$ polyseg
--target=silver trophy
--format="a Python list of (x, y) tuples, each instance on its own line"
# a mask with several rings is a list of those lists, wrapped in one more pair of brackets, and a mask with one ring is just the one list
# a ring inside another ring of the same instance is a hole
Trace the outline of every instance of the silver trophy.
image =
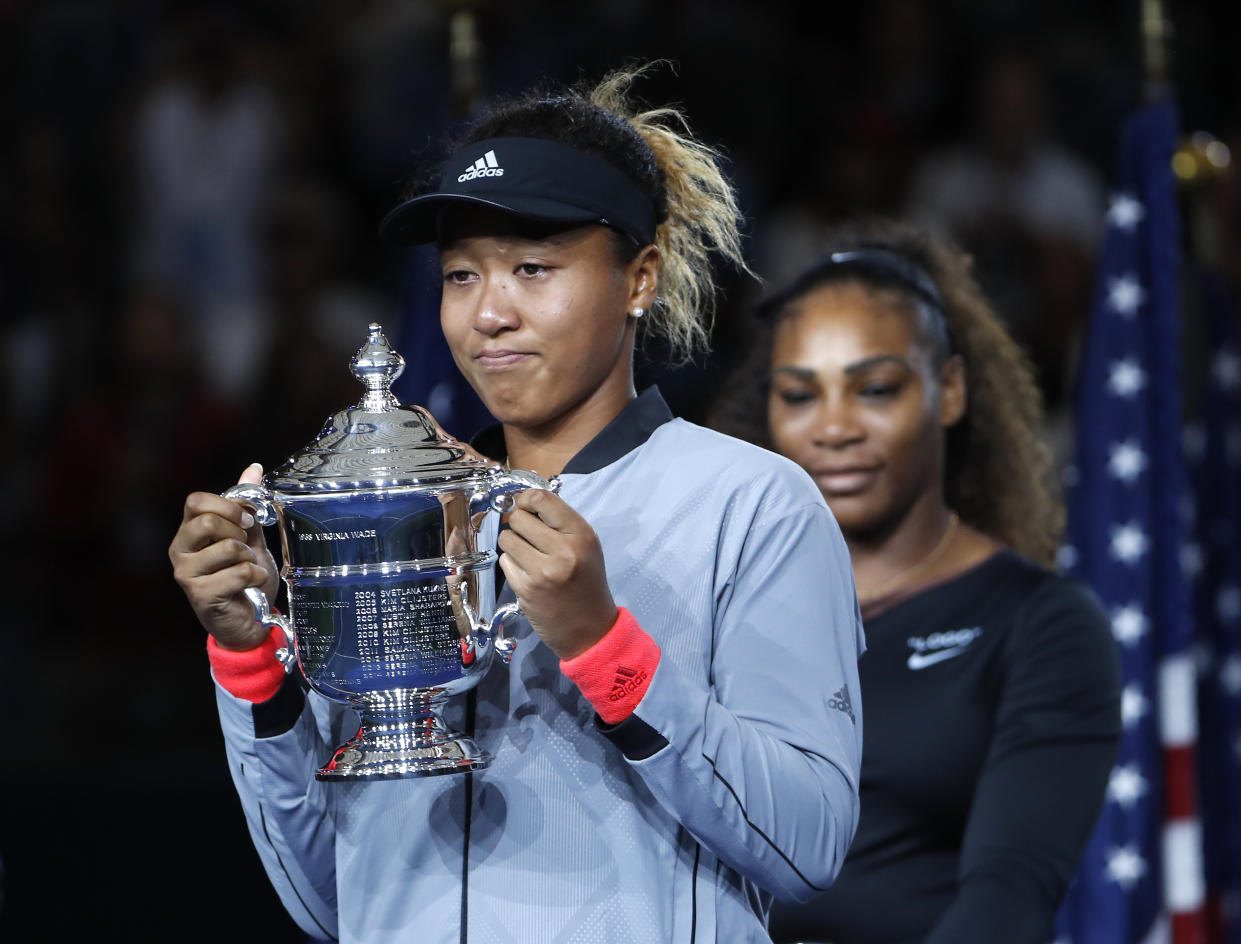
[(319, 780), (380, 780), (458, 772), (487, 767), (491, 757), (469, 738), (446, 729), (437, 712), (446, 698), (472, 689), (496, 656), (508, 663), (515, 641), (503, 629), (519, 612), (515, 603), (484, 614), (492, 605), (496, 548), (477, 546), (484, 515), (508, 511), (516, 493), (532, 487), (555, 491), (558, 486), (529, 471), (508, 471), (467, 456), (462, 444), (443, 438), (425, 410), (400, 405), (389, 388), (404, 367), (404, 359), (391, 349), (378, 324), (371, 324), (368, 339), (353, 358), (350, 369), (367, 389), (360, 403), (331, 416), (316, 439), (256, 485), (237, 485), (223, 494), (252, 508), (261, 525), (280, 524), (283, 578), (288, 591), (288, 615), (276, 613), (260, 589), (246, 590), (260, 623), (281, 629), (288, 644), (276, 654), (288, 671), (299, 670), (315, 692), (359, 711), (361, 728), (315, 775)]

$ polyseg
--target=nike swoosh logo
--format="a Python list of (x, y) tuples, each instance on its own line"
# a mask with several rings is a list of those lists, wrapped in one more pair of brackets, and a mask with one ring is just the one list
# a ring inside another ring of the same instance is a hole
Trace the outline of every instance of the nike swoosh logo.
[(907, 660), (908, 669), (916, 671), (952, 658), (960, 654), (968, 648), (968, 644), (930, 653), (912, 653)]

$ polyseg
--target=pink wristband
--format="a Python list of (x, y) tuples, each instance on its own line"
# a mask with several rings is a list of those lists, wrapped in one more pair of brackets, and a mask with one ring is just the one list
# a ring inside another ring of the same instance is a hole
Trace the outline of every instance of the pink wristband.
[(588, 650), (571, 659), (560, 662), (561, 671), (576, 684), (604, 722), (614, 725), (630, 716), (647, 691), (661, 657), (661, 651), (655, 640), (644, 631), (630, 612), (621, 606), (616, 621), (606, 635)]
[(274, 628), (267, 640), (254, 649), (245, 651), (234, 651), (221, 648), (212, 636), (208, 635), (207, 652), (213, 674), (218, 684), (235, 697), (256, 703), (268, 700), (278, 691), (286, 674), (284, 667), (275, 657), (276, 650), (285, 646), (285, 637), (279, 628)]

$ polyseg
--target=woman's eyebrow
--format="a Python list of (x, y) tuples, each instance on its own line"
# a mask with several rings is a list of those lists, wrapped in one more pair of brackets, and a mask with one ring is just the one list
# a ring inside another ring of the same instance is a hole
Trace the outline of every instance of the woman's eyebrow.
[(775, 367), (772, 371), (773, 375), (778, 374), (784, 374), (789, 375), (798, 380), (806, 382), (814, 381), (815, 373), (812, 369), (785, 365)]
[[(851, 375), (865, 371), (879, 364), (890, 362), (898, 365), (907, 371), (913, 371), (907, 360), (897, 355), (878, 355), (848, 364), (843, 370), (844, 374)], [(772, 375), (783, 374), (805, 382), (810, 382), (814, 380), (816, 375), (813, 369), (787, 365), (780, 365), (772, 369)]]
[(907, 371), (912, 370), (907, 360), (897, 355), (879, 355), (848, 364), (844, 369), (844, 374), (853, 374), (864, 371), (879, 364), (890, 362), (898, 365)]

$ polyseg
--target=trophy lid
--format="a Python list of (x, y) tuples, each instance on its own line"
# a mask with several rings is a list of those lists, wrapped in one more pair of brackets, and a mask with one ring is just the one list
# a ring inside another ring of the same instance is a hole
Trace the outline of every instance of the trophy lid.
[(360, 402), (331, 416), (315, 439), (272, 472), (265, 481), (268, 486), (284, 493), (331, 492), (450, 482), (476, 475), (487, 464), (467, 456), (464, 445), (441, 436), (429, 414), (419, 406), (402, 406), (389, 388), (404, 369), (404, 358), (392, 349), (378, 323), (371, 323), (367, 339), (351, 360), (351, 372), (366, 388)]

